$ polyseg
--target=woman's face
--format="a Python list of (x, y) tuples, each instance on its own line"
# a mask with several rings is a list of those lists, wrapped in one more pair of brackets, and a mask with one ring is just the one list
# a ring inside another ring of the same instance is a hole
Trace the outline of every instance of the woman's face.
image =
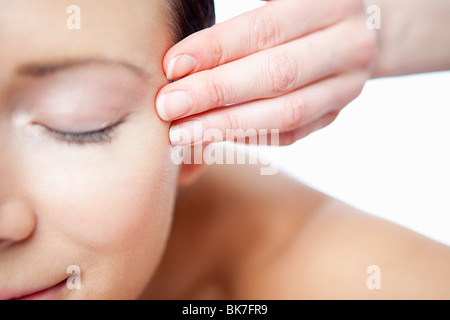
[[(178, 170), (171, 162), (167, 125), (161, 122), (154, 112), (154, 101), (157, 90), (166, 83), (160, 62), (170, 43), (164, 11), (164, 0), (77, 0), (81, 19), (80, 29), (69, 29), (67, 22), (77, 18), (75, 11), (66, 11), (75, 1), (57, 0), (0, 0), (0, 288), (0, 300), (32, 294), (62, 283), (56, 290), (48, 290), (43, 294), (53, 298), (136, 298), (145, 287), (162, 255), (169, 231)], [(65, 280), (71, 276), (69, 266), (78, 266), (82, 276), (70, 283), (81, 281), (81, 290), (68, 290)]]

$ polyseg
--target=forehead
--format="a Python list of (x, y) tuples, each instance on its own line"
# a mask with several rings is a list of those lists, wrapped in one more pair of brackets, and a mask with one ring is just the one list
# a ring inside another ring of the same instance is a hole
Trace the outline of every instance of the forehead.
[[(125, 61), (148, 70), (157, 61), (162, 61), (163, 55), (170, 46), (165, 9), (165, 0), (79, 0), (75, 1), (71, 0), (0, 0), (0, 65), (3, 76), (8, 73), (8, 69), (21, 64), (37, 61), (56, 60), (61, 60), (73, 58), (102, 58)], [(73, 12), (67, 10), (75, 3), (80, 9), (80, 29), (75, 30), (68, 28), (67, 22), (72, 16)]]

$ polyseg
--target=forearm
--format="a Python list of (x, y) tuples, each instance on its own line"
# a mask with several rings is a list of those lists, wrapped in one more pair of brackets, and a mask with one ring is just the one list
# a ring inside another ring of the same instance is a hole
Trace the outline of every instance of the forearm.
[(380, 48), (374, 71), (373, 77), (395, 76), (400, 75), (445, 70), (450, 69), (450, 0), (435, 0), (431, 1), (421, 0), (366, 0), (367, 5), (378, 5), (381, 9), (381, 28), (379, 32), (379, 40)]

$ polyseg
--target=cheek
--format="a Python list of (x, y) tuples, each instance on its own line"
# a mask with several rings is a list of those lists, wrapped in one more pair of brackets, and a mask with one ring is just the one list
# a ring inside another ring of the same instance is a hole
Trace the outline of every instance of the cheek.
[[(69, 146), (44, 138), (47, 143), (35, 143), (32, 138), (23, 144), (21, 150), (34, 156), (28, 157), (23, 153), (19, 158), (28, 160), (21, 164), (22, 179), (26, 184), (38, 216), (38, 232), (51, 234), (52, 240), (63, 243), (75, 253), (73, 258), (67, 253), (68, 264), (74, 261), (91, 265), (93, 256), (98, 269), (115, 267), (110, 274), (126, 271), (136, 277), (136, 281), (155, 267), (162, 255), (169, 232), (176, 188), (177, 170), (170, 159), (170, 147), (167, 141), (167, 129), (157, 121), (152, 121), (150, 126), (147, 121), (132, 120), (117, 131), (117, 137), (111, 145), (99, 146)], [(111, 286), (121, 279), (116, 277), (103, 282)], [(133, 283), (133, 279), (129, 278), (123, 280), (129, 285)], [(123, 283), (119, 285), (124, 289)]]
[(156, 231), (165, 228), (169, 220), (170, 199), (173, 193), (169, 188), (174, 186), (175, 179), (170, 159), (170, 149), (157, 134), (160, 131), (147, 132), (132, 124), (127, 124), (122, 130), (121, 138), (107, 146), (68, 146), (51, 142), (56, 147), (48, 149), (50, 154), (35, 157), (29, 168), (32, 177), (36, 201), (39, 205), (36, 210), (54, 223), (58, 230), (87, 246), (93, 245), (97, 248), (109, 247), (113, 244), (122, 245), (126, 239), (140, 237), (133, 233), (140, 229)]

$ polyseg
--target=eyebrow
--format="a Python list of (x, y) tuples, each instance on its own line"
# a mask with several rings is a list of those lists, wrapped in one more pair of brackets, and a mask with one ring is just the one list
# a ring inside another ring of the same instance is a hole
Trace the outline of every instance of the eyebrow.
[(142, 68), (130, 63), (119, 61), (105, 59), (93, 58), (86, 59), (76, 59), (57, 62), (37, 63), (29, 63), (19, 66), (16, 71), (16, 74), (20, 76), (31, 77), (43, 77), (51, 75), (55, 73), (79, 67), (83, 67), (91, 65), (100, 65), (113, 66), (126, 69), (138, 76), (144, 78), (148, 76), (148, 73)]

